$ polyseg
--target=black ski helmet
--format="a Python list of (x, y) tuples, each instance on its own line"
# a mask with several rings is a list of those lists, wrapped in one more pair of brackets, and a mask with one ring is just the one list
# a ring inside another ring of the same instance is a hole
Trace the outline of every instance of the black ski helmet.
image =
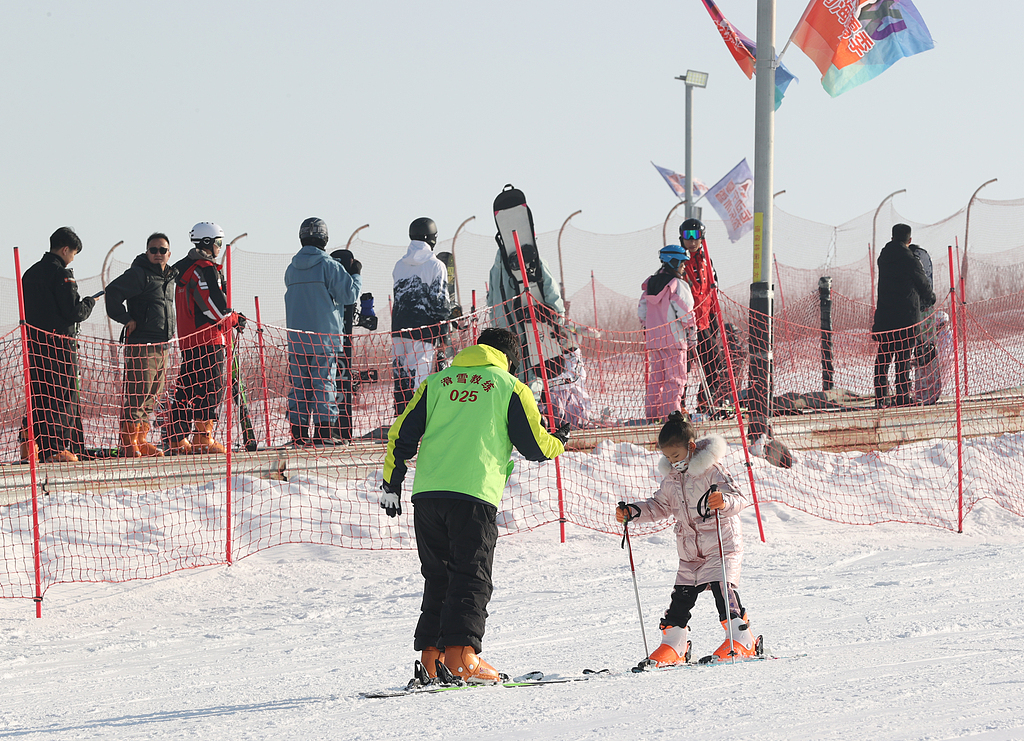
[(681, 239), (685, 239), (684, 232), (688, 230), (692, 230), (699, 231), (699, 238), (703, 239), (705, 235), (705, 226), (701, 221), (695, 218), (688, 218), (679, 226), (679, 234)]
[(409, 239), (426, 242), (433, 249), (436, 244), (437, 238), (437, 228), (435, 222), (431, 219), (426, 217), (422, 217), (415, 220), (410, 224), (409, 231)]
[(321, 249), (325, 249), (329, 239), (327, 226), (325, 221), (319, 218), (311, 217), (304, 220), (301, 225), (299, 231), (299, 236), (300, 242), (303, 246), (311, 244)]

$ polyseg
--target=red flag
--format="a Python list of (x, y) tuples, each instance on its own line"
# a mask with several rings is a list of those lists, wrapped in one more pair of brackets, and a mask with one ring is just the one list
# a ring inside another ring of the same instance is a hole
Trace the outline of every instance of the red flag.
[(804, 12), (790, 40), (808, 55), (824, 76), (832, 66), (840, 69), (858, 61), (870, 50), (874, 42), (858, 20), (859, 9), (872, 0), (811, 0)]
[(752, 50), (754, 43), (735, 28), (722, 14), (712, 0), (702, 0), (732, 55), (747, 77), (751, 79), (755, 71), (755, 56)]

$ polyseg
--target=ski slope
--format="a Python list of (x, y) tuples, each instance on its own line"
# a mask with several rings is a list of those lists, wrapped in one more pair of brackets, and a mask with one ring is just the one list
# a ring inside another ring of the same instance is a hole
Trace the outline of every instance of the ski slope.
[[(628, 560), (617, 538), (571, 528), (563, 545), (554, 526), (499, 540), (484, 658), (512, 675), (538, 670), (553, 674), (609, 667), (614, 675), (578, 683), (526, 688), (492, 688), (392, 699), (361, 699), (359, 691), (401, 685), (411, 676), (412, 636), (421, 590), (416, 554), (409, 551), (370, 552), (301, 545), (282, 546), (235, 563), (120, 585), (78, 584), (50, 588), (40, 620), (27, 600), (0, 601), (0, 669), (4, 690), (0, 739), (405, 739), (409, 737), (463, 739), (1024, 739), (1024, 567), (1021, 520), (983, 501), (970, 515), (963, 535), (925, 526), (838, 526), (774, 504), (763, 508), (768, 543), (757, 541), (752, 509), (744, 513), (747, 551), (740, 592), (769, 651), (785, 660), (637, 675), (628, 672), (644, 653)], [(658, 618), (667, 605), (676, 563), (673, 537), (666, 532), (632, 540), (648, 637), (655, 644)], [(723, 638), (710, 595), (701, 595), (692, 624), (695, 656), (711, 652)]]

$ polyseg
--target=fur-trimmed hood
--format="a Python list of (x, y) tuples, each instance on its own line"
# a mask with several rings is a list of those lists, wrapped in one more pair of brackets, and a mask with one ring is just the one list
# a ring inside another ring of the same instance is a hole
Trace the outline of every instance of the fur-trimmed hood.
[[(724, 438), (719, 435), (710, 435), (696, 441), (696, 448), (688, 466), (687, 472), (695, 476), (700, 476), (706, 472), (723, 458), (727, 452), (728, 446)], [(658, 465), (658, 470), (661, 475), (666, 476), (676, 472), (667, 458), (662, 456)]]

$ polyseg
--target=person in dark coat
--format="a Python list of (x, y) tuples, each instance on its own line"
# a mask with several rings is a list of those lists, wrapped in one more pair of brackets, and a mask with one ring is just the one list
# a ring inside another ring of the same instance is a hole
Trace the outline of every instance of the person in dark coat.
[(169, 343), (175, 332), (175, 317), (174, 310), (176, 269), (168, 264), (170, 253), (169, 239), (164, 233), (154, 233), (147, 239), (147, 251), (137, 256), (129, 268), (106, 287), (106, 315), (124, 325), (123, 337), (125, 361), (125, 392), (120, 424), (119, 451), (123, 457), (162, 456), (162, 451), (146, 440), (156, 400), (164, 389), (169, 352)]
[[(921, 307), (934, 304), (935, 298), (930, 280), (920, 260), (911, 249), (912, 228), (905, 224), (895, 224), (892, 229), (892, 241), (888, 242), (878, 255), (878, 293), (871, 338), (879, 343), (874, 370), (874, 385), (876, 408), (891, 406), (909, 406), (914, 404), (909, 372), (912, 353), (918, 341), (919, 325), (922, 319)], [(895, 395), (890, 397), (888, 383), (889, 364), (895, 365)]]
[(28, 344), (33, 433), (37, 450), (44, 462), (76, 462), (79, 458), (73, 450), (84, 453), (83, 442), (75, 431), (80, 424), (77, 347), (75, 338), (80, 323), (89, 317), (96, 301), (91, 297), (80, 298), (73, 270), (68, 266), (82, 249), (82, 241), (71, 227), (61, 227), (51, 235), (49, 251), (22, 276)]

